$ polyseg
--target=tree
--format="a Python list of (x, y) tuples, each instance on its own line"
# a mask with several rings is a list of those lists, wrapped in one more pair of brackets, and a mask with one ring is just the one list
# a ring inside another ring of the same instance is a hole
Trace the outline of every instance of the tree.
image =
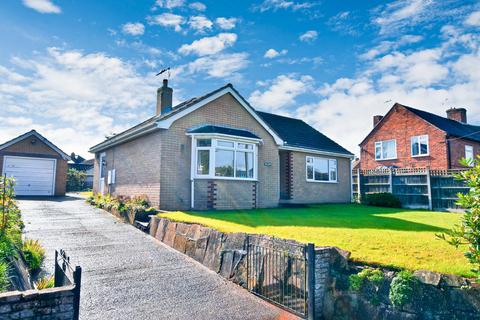
[(72, 168), (69, 168), (67, 174), (67, 191), (81, 191), (85, 188), (86, 174), (84, 171), (80, 171)]
[(461, 245), (467, 245), (467, 251), (463, 254), (474, 267), (473, 271), (477, 276), (477, 282), (480, 282), (480, 154), (473, 160), (462, 159), (461, 164), (465, 166), (471, 166), (471, 168), (456, 175), (457, 179), (464, 180), (470, 189), (468, 193), (464, 194), (458, 194), (459, 199), (456, 203), (465, 209), (461, 222), (452, 229), (442, 234), (438, 235), (438, 237), (445, 240), (452, 245), (458, 248)]

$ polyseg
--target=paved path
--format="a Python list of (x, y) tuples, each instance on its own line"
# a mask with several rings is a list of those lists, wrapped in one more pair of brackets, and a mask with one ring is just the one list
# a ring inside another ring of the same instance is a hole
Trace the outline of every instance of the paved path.
[(64, 248), (72, 260), (82, 266), (81, 319), (96, 319), (283, 319), (288, 316), (283, 312), (216, 274), (195, 261), (166, 246), (131, 226), (122, 222), (103, 210), (90, 207), (81, 199), (69, 197), (52, 200), (19, 200), (20, 206), (25, 224), (26, 237), (40, 240), (47, 250), (48, 255), (45, 264), (48, 271), (53, 273), (54, 248)]

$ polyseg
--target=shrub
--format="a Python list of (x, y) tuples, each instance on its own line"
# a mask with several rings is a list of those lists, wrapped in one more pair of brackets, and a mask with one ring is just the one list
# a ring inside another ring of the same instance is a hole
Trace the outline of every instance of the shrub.
[(413, 296), (414, 291), (416, 283), (416, 280), (412, 273), (407, 271), (401, 271), (394, 277), (390, 285), (389, 298), (393, 305), (397, 307), (401, 307), (406, 304), (410, 302)]
[(385, 207), (399, 208), (401, 207), (401, 203), (399, 199), (397, 197), (390, 193), (376, 193), (372, 194), (369, 194), (365, 195), (363, 200), (362, 203), (368, 205), (374, 206)]
[(35, 283), (36, 288), (39, 290), (50, 288), (53, 288), (55, 284), (54, 277), (52, 276), (48, 277), (44, 277), (40, 279), (36, 282)]
[(377, 286), (381, 285), (384, 279), (384, 275), (382, 271), (378, 269), (365, 268), (357, 274), (350, 275), (349, 278), (350, 289), (354, 291), (360, 291), (365, 282), (369, 281), (372, 285)]
[(477, 282), (480, 282), (480, 154), (474, 161), (470, 160), (462, 159), (461, 164), (465, 166), (472, 166), (472, 168), (455, 175), (457, 179), (465, 181), (469, 188), (469, 192), (465, 194), (458, 194), (459, 199), (456, 203), (466, 210), (461, 220), (460, 224), (443, 234), (438, 234), (437, 237), (445, 240), (449, 243), (457, 248), (461, 245), (467, 245), (468, 249), (463, 254), (474, 267), (472, 271), (477, 274)]
[(31, 271), (35, 271), (40, 269), (45, 258), (45, 249), (41, 245), (38, 240), (29, 239), (24, 242), (22, 249), (23, 254), (27, 263), (28, 267)]
[(67, 179), (66, 190), (69, 191), (83, 191), (85, 188), (86, 176), (86, 172), (77, 170), (72, 168), (69, 168), (67, 174)]
[(5, 262), (0, 262), (0, 293), (8, 290), (10, 286), (10, 280), (8, 272), (9, 268), (8, 264)]

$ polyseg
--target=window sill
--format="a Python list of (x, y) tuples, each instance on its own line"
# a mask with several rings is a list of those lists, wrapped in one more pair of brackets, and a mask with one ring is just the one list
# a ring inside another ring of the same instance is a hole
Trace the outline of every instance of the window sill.
[(336, 184), (339, 182), (337, 181), (324, 181), (310, 180), (306, 180), (306, 182), (313, 183), (321, 183), (332, 184)]
[(197, 177), (199, 176), (192, 178), (195, 180), (223, 180), (240, 181), (244, 181), (257, 182), (258, 180), (259, 179), (249, 178), (243, 178), (227, 177), (223, 177), (213, 176), (214, 177), (209, 176)]
[(428, 154), (424, 154), (420, 155), (411, 155), (412, 159), (413, 158), (428, 157), (430, 155)]

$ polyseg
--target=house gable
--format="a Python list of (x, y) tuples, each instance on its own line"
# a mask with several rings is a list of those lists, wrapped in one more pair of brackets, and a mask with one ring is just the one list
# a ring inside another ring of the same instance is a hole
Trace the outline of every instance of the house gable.
[(64, 152), (44, 137), (34, 130), (32, 130), (0, 145), (0, 152), (5, 153), (10, 152), (25, 153), (27, 152), (33, 154), (48, 154), (54, 156), (59, 156), (65, 160), (70, 160), (70, 157)]

